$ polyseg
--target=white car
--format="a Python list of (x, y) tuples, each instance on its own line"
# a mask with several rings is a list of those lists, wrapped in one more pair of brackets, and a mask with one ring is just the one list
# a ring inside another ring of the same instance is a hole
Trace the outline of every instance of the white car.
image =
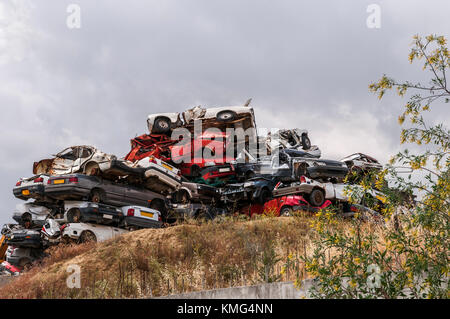
[(139, 228), (159, 228), (162, 226), (162, 222), (161, 213), (157, 210), (145, 207), (137, 206), (126, 206), (122, 207), (122, 213), (124, 217), (123, 221), (123, 225), (132, 229)]
[(33, 164), (33, 174), (60, 175), (80, 172), (89, 175), (97, 175), (110, 169), (112, 160), (116, 159), (116, 155), (107, 154), (98, 150), (92, 146), (82, 145), (80, 146), (72, 146), (65, 149), (54, 156), (54, 158), (41, 160)]
[[(296, 128), (292, 129), (281, 129), (275, 132), (269, 132), (265, 139), (265, 143), (268, 150), (270, 154), (277, 151), (281, 149), (299, 149), (300, 147), (304, 150), (309, 150), (312, 148), (310, 139), (309, 139), (307, 130)], [(318, 153), (318, 157), (320, 157), (320, 149), (318, 152), (318, 147), (314, 145), (314, 152)]]
[(12, 217), (15, 221), (23, 226), (25, 221), (29, 221), (37, 225), (42, 226), (47, 218), (52, 213), (52, 209), (46, 207), (32, 202), (17, 204), (13, 213)]
[(383, 167), (376, 159), (368, 155), (361, 153), (355, 153), (341, 159), (340, 161), (346, 164), (350, 170), (364, 170), (362, 171), (371, 170), (381, 170)]
[[(162, 183), (169, 186), (173, 190), (171, 191), (178, 189), (181, 185), (181, 178), (179, 170), (173, 166), (165, 162), (158, 158), (152, 156), (149, 158), (144, 158), (138, 161), (137, 160), (137, 165), (146, 169), (144, 175), (147, 180), (147, 186), (149, 189), (152, 185), (150, 184), (156, 184), (155, 181)], [(153, 185), (153, 188), (157, 185)]]
[(65, 239), (71, 239), (81, 243), (92, 241), (97, 242), (105, 241), (113, 238), (125, 233), (129, 232), (128, 230), (119, 228), (101, 225), (96, 224), (84, 223), (70, 223), (62, 226), (61, 229), (61, 237)]
[[(241, 118), (247, 118), (251, 120), (248, 123), (241, 126), (242, 128), (246, 129), (250, 127), (256, 128), (253, 108), (248, 106), (249, 102), (248, 100), (245, 106), (232, 106), (208, 108), (204, 108), (197, 106), (181, 113), (166, 113), (152, 114), (148, 116), (147, 121), (148, 128), (150, 133), (167, 133), (176, 128), (185, 125), (191, 124), (193, 121), (198, 119), (203, 120), (213, 120), (226, 123), (235, 121)], [(241, 123), (237, 124), (239, 127)]]
[[(60, 241), (61, 229), (61, 225), (57, 220), (50, 218), (48, 219), (47, 219), (43, 226), (41, 230), (41, 236), (46, 243), (47, 245), (58, 244)], [(64, 224), (64, 221), (60, 220), (61, 223)]]
[(162, 193), (171, 193), (176, 190), (181, 186), (181, 180), (180, 171), (173, 166), (153, 156), (149, 156), (137, 161), (133, 162), (125, 160), (117, 160), (113, 161), (111, 171), (118, 175), (129, 175), (130, 177), (137, 176), (139, 181), (142, 181), (144, 186), (151, 190)]

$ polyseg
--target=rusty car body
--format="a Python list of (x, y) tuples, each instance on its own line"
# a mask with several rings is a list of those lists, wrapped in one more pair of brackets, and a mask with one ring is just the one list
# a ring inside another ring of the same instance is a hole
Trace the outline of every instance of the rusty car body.
[(54, 155), (54, 158), (41, 160), (33, 164), (33, 173), (35, 174), (58, 175), (76, 173), (84, 173), (88, 175), (96, 175), (102, 172), (106, 172), (110, 167), (112, 160), (116, 159), (116, 156), (102, 152), (92, 146), (86, 145), (82, 145), (78, 146), (71, 146)]

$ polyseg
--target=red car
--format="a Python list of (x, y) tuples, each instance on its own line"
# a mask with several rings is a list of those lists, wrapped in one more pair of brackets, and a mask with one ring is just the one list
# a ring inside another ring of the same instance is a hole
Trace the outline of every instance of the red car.
[(286, 196), (275, 198), (267, 202), (263, 205), (253, 205), (245, 207), (239, 211), (241, 213), (246, 214), (250, 216), (250, 218), (254, 214), (272, 214), (276, 216), (288, 216), (292, 215), (292, 212), (298, 210), (304, 210), (312, 212), (316, 212), (321, 209), (323, 209), (331, 205), (331, 201), (327, 200), (319, 207), (315, 207), (310, 205), (302, 196), (298, 195), (289, 195), (291, 196)]
[(178, 164), (182, 175), (188, 177), (202, 177), (203, 179), (216, 178), (221, 178), (235, 175), (234, 167), (230, 163), (236, 158), (232, 157), (228, 157), (226, 153), (227, 145), (229, 145), (228, 136), (224, 133), (209, 133), (205, 132), (194, 141), (187, 141), (186, 144), (170, 146), (171, 152), (171, 157), (173, 162)]
[(176, 140), (172, 140), (165, 135), (161, 134), (143, 134), (143, 135), (136, 137), (130, 141), (131, 143), (131, 151), (125, 156), (125, 160), (133, 162), (143, 159), (143, 158), (153, 156), (167, 162), (171, 161), (170, 160), (170, 148), (168, 147), (178, 142)]

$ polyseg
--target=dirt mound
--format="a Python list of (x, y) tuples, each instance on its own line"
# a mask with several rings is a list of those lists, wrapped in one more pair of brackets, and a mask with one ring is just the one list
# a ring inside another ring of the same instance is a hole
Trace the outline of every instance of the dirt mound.
[[(225, 220), (198, 224), (186, 224), (160, 229), (146, 229), (128, 233), (107, 242), (55, 247), (49, 251), (50, 255), (39, 264), (26, 271), (18, 278), (0, 289), (0, 298), (112, 298), (158, 296), (183, 291), (190, 291), (247, 284), (266, 281), (292, 279), (303, 274), (303, 267), (300, 258), (310, 244), (309, 216), (282, 218), (266, 218), (248, 221)], [(67, 289), (68, 267), (75, 264), (81, 267), (81, 288)]]

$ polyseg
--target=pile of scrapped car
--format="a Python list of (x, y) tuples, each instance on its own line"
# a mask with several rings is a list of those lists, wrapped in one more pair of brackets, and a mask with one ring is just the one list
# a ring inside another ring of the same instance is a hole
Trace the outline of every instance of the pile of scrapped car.
[[(122, 233), (144, 228), (158, 228), (177, 219), (186, 217), (211, 219), (219, 215), (239, 212), (251, 215), (269, 212), (277, 216), (288, 215), (298, 209), (314, 211), (335, 204), (347, 213), (359, 208), (357, 203), (350, 205), (344, 191), (347, 185), (342, 182), (348, 174), (355, 172), (360, 175), (372, 170), (379, 170), (383, 167), (372, 157), (359, 153), (348, 156), (338, 161), (322, 159), (320, 149), (311, 143), (306, 130), (296, 129), (284, 129), (258, 137), (254, 113), (249, 100), (242, 106), (203, 108), (198, 106), (181, 113), (151, 114), (147, 120), (149, 133), (131, 139), (131, 151), (122, 158), (101, 152), (94, 147), (85, 145), (66, 148), (49, 159), (43, 159), (33, 164), (33, 177), (19, 179), (13, 190), (14, 197), (26, 201), (17, 205), (12, 217), (18, 223), (3, 225), (0, 247), (0, 259), (5, 260), (0, 271), (13, 273), (45, 255), (45, 249), (62, 241), (86, 242), (106, 240)], [(182, 143), (173, 133), (180, 128), (194, 135)], [(241, 129), (251, 133), (243, 140), (237, 139), (230, 133), (230, 129)], [(264, 152), (251, 153), (246, 145), (252, 138)], [(368, 195), (377, 198), (383, 197), (381, 193), (373, 192)], [(214, 153), (213, 159), (202, 155), (207, 151)], [(201, 131), (197, 132), (196, 124), (201, 120)], [(366, 195), (361, 192), (361, 203)], [(229, 152), (230, 146), (235, 151)]]

